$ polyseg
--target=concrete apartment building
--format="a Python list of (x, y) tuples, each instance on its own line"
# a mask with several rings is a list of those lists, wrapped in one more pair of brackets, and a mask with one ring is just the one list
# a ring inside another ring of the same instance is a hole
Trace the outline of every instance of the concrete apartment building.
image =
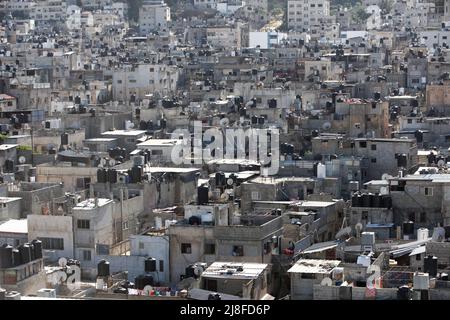
[[(215, 205), (199, 206), (185, 207), (185, 219), (169, 227), (170, 242), (171, 246), (170, 251), (171, 281), (177, 281), (185, 272), (186, 267), (197, 262), (204, 262), (211, 263), (218, 260), (242, 262), (267, 263), (271, 261), (272, 246), (273, 242), (272, 238), (281, 236), (282, 228), (282, 222), (281, 217), (252, 215), (244, 216), (234, 216), (228, 205), (213, 204)], [(198, 219), (195, 217), (200, 217), (200, 224), (189, 224)]]
[(327, 0), (289, 0), (287, 4), (287, 20), (288, 28), (292, 30), (299, 31), (308, 31), (310, 27), (321, 19), (328, 17), (330, 14), (330, 2)]
[(170, 8), (164, 1), (156, 0), (145, 0), (139, 10), (139, 30), (142, 35), (146, 35), (152, 32), (163, 30), (167, 28), (171, 20)]
[(112, 94), (114, 100), (123, 101), (130, 101), (132, 95), (139, 99), (144, 99), (147, 95), (157, 93), (161, 95), (166, 95), (176, 90), (179, 76), (179, 71), (177, 66), (172, 66), (156, 64), (141, 64), (133, 66), (127, 65), (113, 73), (113, 81)]

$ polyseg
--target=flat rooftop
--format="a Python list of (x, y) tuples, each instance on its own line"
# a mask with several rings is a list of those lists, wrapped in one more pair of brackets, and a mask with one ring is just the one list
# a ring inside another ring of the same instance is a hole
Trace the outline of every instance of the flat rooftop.
[(165, 173), (163, 172), (172, 173), (191, 173), (199, 171), (199, 169), (195, 168), (167, 167), (145, 167), (144, 171), (148, 173)]
[(322, 274), (329, 274), (342, 262), (338, 260), (333, 260), (311, 259), (300, 259), (287, 271), (290, 273), (299, 273)]
[(89, 139), (85, 139), (84, 142), (112, 142), (118, 140), (115, 138), (93, 138)]
[[(258, 278), (261, 273), (268, 267), (268, 264), (252, 263), (221, 262), (214, 262), (200, 275), (204, 278), (213, 278), (232, 279), (241, 280), (250, 279), (254, 279)], [(237, 271), (238, 269), (241, 270), (242, 267), (242, 271)]]
[(10, 233), (23, 234), (27, 234), (28, 232), (27, 219), (22, 219), (18, 220), (16, 219), (12, 219), (0, 224), (0, 233)]
[(139, 147), (169, 147), (174, 146), (178, 144), (181, 144), (183, 140), (179, 139), (149, 139), (145, 141), (136, 145)]
[[(74, 208), (74, 209), (81, 210), (90, 210), (96, 208), (96, 203), (95, 199), (91, 198), (77, 204)], [(111, 202), (113, 202), (113, 200), (105, 198), (99, 198), (97, 199), (98, 203), (98, 207), (102, 207)]]
[(3, 151), (11, 149), (20, 146), (17, 144), (3, 144), (1, 145), (0, 146), (0, 151)]
[(0, 203), (7, 203), (17, 201), (23, 199), (19, 197), (0, 197)]
[(146, 133), (146, 131), (142, 130), (115, 130), (111, 131), (107, 131), (102, 133), (101, 135), (104, 136), (138, 136), (142, 135)]

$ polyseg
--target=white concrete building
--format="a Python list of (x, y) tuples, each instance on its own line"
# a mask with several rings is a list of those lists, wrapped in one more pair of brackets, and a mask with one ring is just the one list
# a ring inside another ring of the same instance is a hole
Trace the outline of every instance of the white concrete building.
[(140, 34), (145, 35), (154, 31), (162, 30), (167, 29), (168, 25), (171, 20), (170, 9), (164, 1), (160, 1), (147, 0), (143, 4), (139, 11), (139, 20)]
[(144, 234), (130, 236), (130, 256), (141, 256), (154, 258), (156, 261), (156, 270), (153, 274), (155, 281), (166, 284), (170, 282), (169, 253), (170, 246), (169, 241), (169, 236), (163, 233), (157, 232), (149, 232)]
[(28, 14), (29, 14), (32, 8), (36, 5), (35, 1), (29, 0), (2, 0), (4, 1), (0, 1), (0, 12), (22, 12)]
[(311, 25), (315, 24), (322, 19), (325, 19), (330, 16), (330, 4), (329, 0), (288, 0), (288, 9), (287, 16), (288, 22), (288, 27), (290, 30), (303, 31), (307, 31)]
[(70, 216), (42, 215), (32, 214), (27, 216), (28, 226), (28, 240), (37, 239), (42, 240), (43, 246), (43, 256), (50, 261), (58, 261), (59, 258), (63, 257), (70, 258), (74, 258), (73, 227), (73, 218)]
[(179, 69), (175, 66), (168, 66), (161, 64), (140, 64), (136, 66), (127, 65), (122, 70), (118, 70), (113, 73), (113, 100), (128, 101), (133, 93), (137, 98), (144, 99), (146, 95), (157, 92), (163, 95), (165, 95), (176, 90), (179, 74)]
[(285, 33), (273, 32), (250, 32), (249, 35), (249, 47), (254, 48), (259, 46), (262, 49), (268, 49), (278, 45), (283, 41), (287, 39), (287, 34)]
[(32, 9), (30, 13), (30, 18), (39, 21), (48, 21), (65, 19), (67, 11), (67, 4), (65, 1), (57, 0), (47, 0), (41, 1), (36, 3), (36, 4)]

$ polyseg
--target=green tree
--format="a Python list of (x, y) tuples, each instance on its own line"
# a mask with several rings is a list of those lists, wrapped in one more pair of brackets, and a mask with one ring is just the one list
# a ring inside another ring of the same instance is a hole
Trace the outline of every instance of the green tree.
[(366, 12), (365, 7), (360, 4), (357, 4), (352, 10), (352, 17), (353, 21), (359, 24), (364, 24), (370, 16), (370, 14)]

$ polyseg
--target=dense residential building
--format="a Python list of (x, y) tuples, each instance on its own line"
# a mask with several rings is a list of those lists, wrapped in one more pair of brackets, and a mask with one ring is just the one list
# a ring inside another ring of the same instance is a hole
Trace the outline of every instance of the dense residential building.
[[(262, 300), (260, 307), (272, 307), (265, 300), (450, 300), (448, 279), (450, 251), (450, 5), (448, 0), (365, 0), (357, 4), (324, 0), (196, 0), (192, 1), (40, 0), (0, 0), (0, 300), (88, 299), (93, 300)], [(196, 315), (168, 307), (166, 316)]]

